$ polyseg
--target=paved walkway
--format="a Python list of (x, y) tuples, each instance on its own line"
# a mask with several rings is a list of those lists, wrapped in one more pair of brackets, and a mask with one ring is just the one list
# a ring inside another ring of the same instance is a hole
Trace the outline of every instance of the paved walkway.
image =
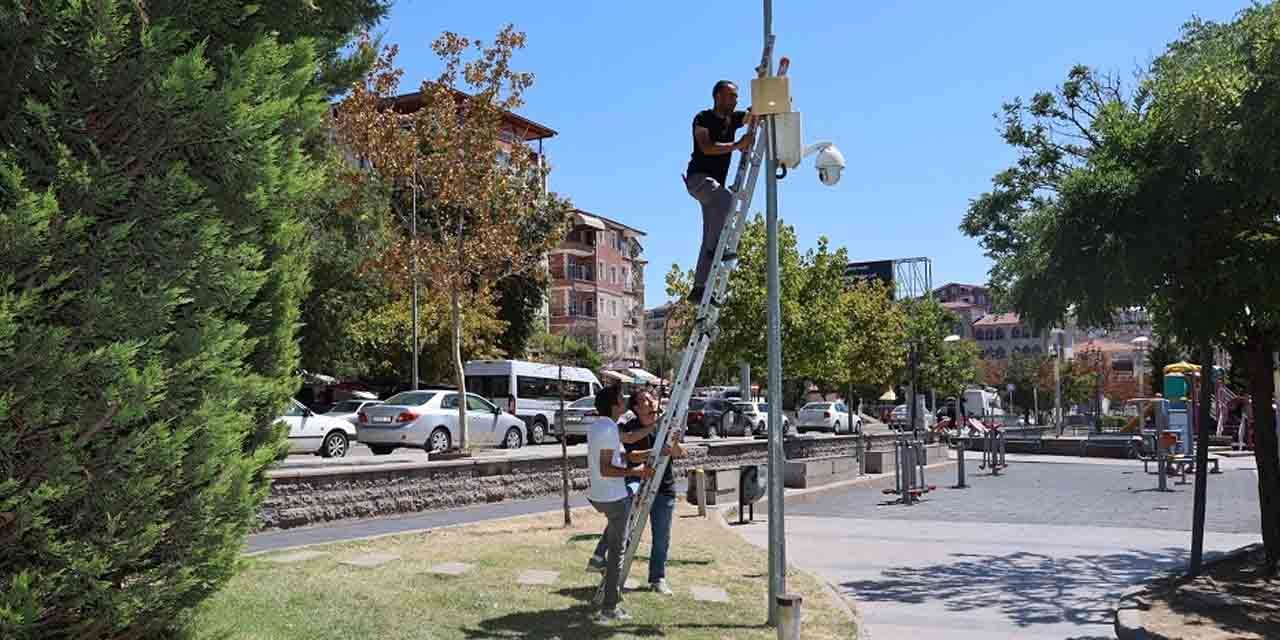
[[(819, 574), (859, 600), (871, 638), (919, 640), (1113, 638), (1111, 604), (1126, 586), (1160, 571), (1185, 566), (1190, 540), (1192, 485), (1175, 486), (1175, 493), (1154, 493), (1155, 475), (1143, 475), (1141, 464), (1035, 464), (1016, 461), (1010, 456), (1011, 468), (999, 478), (977, 475), (976, 461), (968, 463), (970, 490), (940, 489), (915, 506), (888, 505), (877, 487), (855, 487), (812, 497), (801, 504), (787, 505), (788, 561)], [(1224, 551), (1259, 540), (1255, 474), (1250, 468), (1224, 467), (1225, 474), (1210, 476), (1207, 551)], [(767, 525), (759, 523), (738, 528), (754, 544), (767, 546)], [(953, 466), (930, 474), (930, 481), (941, 486), (955, 483)]]

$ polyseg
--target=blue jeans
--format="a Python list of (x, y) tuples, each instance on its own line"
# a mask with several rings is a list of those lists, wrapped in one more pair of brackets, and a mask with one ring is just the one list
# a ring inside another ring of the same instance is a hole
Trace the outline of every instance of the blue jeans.
[[(648, 578), (650, 583), (654, 583), (664, 578), (670, 543), (674, 509), (676, 502), (675, 496), (659, 494), (655, 496), (655, 500), (650, 512), (650, 527), (652, 534)], [(600, 558), (605, 558), (608, 544), (608, 526), (606, 532), (599, 541), (593, 555)]]

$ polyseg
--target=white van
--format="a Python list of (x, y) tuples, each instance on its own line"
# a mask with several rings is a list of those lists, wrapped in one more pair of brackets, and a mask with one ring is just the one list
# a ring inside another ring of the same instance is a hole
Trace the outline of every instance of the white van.
[[(550, 426), (560, 405), (559, 382), (561, 367), (557, 365), (514, 360), (478, 360), (467, 362), (464, 368), (467, 390), (486, 398), (525, 421), (529, 444), (539, 444), (548, 441), (551, 433)], [(595, 374), (584, 368), (564, 366), (562, 371), (565, 384), (565, 404), (593, 395), (603, 387)]]

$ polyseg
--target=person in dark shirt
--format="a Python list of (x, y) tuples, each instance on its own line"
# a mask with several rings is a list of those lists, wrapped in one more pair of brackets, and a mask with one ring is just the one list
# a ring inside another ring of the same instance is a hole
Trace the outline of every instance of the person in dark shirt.
[[(666, 568), (676, 496), (673, 470), (674, 464), (669, 462), (662, 478), (650, 512), (651, 546), (649, 557), (648, 580), (652, 591), (665, 595), (672, 595), (672, 591), (666, 579)], [(636, 417), (620, 425), (624, 446), (628, 453), (652, 449), (655, 444), (659, 404), (653, 393), (647, 390), (641, 390), (632, 394), (629, 400), (629, 407)], [(676, 439), (672, 439), (668, 449), (671, 459), (684, 457), (685, 452)], [(640, 477), (627, 477), (627, 483), (640, 482)], [(639, 438), (634, 437), (638, 434), (645, 434)]]
[[(703, 219), (702, 238), (693, 285), (689, 298), (694, 304), (700, 303), (723, 226), (732, 208), (733, 194), (725, 184), (732, 155), (735, 150), (748, 151), (755, 140), (751, 130), (735, 142), (736, 129), (753, 124), (750, 111), (737, 111), (738, 88), (732, 81), (722, 80), (713, 86), (714, 107), (695, 114), (692, 125), (693, 149), (684, 179), (689, 194), (701, 204)], [(735, 259), (736, 255), (722, 255), (724, 261)]]

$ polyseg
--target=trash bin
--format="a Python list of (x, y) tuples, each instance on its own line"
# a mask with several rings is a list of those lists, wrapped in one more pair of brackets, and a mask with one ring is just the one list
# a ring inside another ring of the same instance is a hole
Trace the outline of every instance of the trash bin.
[(767, 474), (762, 473), (762, 465), (745, 465), (740, 468), (739, 483), (739, 510), (740, 522), (744, 522), (746, 511), (750, 509), (750, 519), (754, 520), (754, 503), (767, 495)]

